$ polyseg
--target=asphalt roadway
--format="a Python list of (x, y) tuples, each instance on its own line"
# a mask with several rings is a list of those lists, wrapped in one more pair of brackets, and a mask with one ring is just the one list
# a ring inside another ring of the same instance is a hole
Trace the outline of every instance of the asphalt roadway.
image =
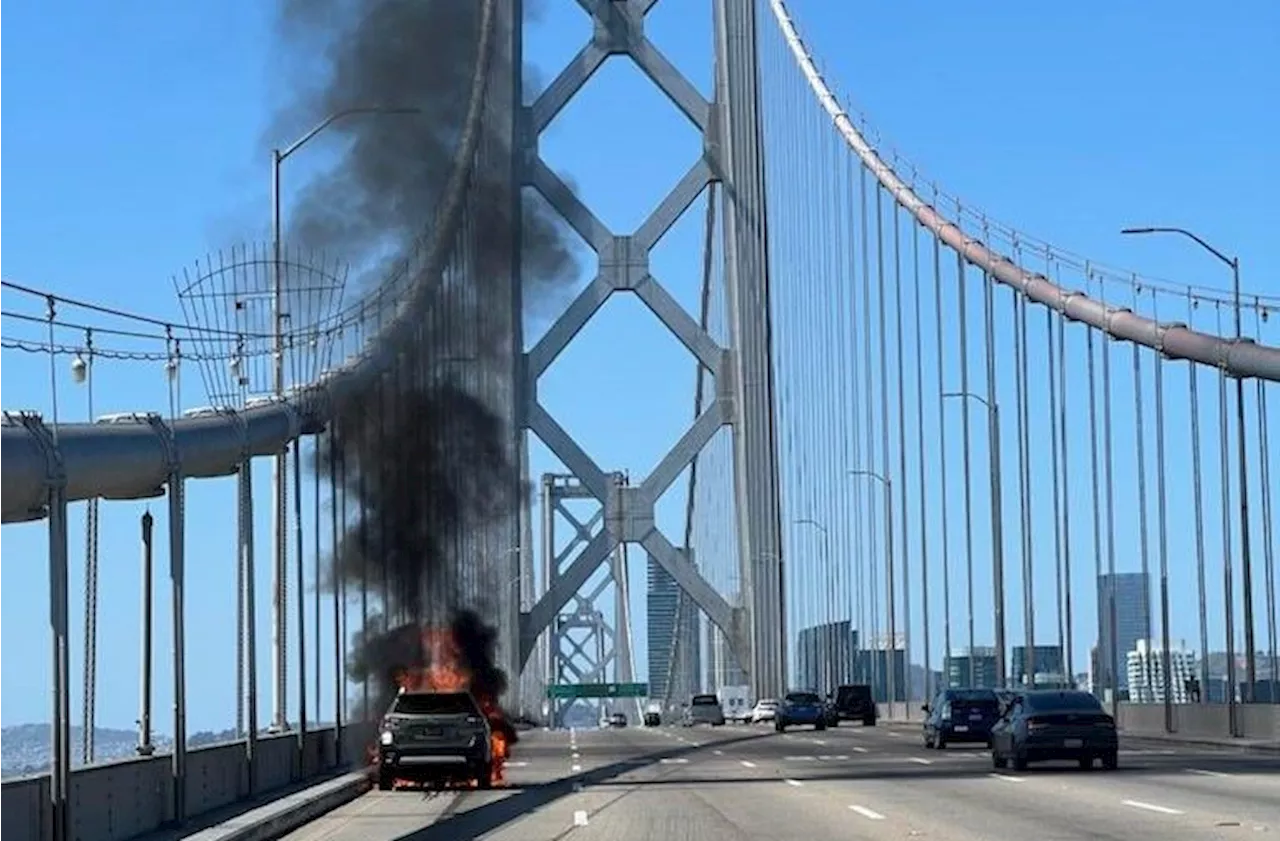
[(949, 841), (999, 841), (1003, 839), (1159, 839), (1163, 841), (1280, 837), (1280, 756), (1155, 742), (1122, 742), (1118, 771), (1080, 770), (1072, 762), (1035, 765), (1023, 773), (996, 772), (984, 747), (925, 750), (918, 726), (842, 727), (819, 733), (806, 729), (776, 735), (771, 728), (729, 725), (721, 728), (639, 728), (525, 732), (510, 758), (507, 787), (490, 791), (374, 791), (285, 837), (290, 841), (552, 841), (672, 841), (945, 839)]

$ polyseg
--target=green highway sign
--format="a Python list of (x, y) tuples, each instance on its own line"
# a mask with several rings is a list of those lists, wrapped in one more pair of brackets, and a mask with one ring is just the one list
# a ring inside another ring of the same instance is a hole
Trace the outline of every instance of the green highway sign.
[(547, 697), (554, 699), (612, 698), (635, 698), (648, 697), (648, 683), (610, 683), (608, 684), (552, 684), (547, 686)]

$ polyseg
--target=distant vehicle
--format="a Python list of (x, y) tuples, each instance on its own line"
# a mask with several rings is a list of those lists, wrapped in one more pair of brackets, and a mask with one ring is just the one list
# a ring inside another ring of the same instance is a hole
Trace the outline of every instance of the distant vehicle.
[(625, 727), (628, 725), (628, 720), (626, 714), (619, 712), (615, 712), (609, 718), (609, 725), (616, 728)]
[(751, 714), (751, 723), (753, 724), (774, 721), (780, 704), (779, 700), (773, 699), (761, 699), (754, 707)]
[(1082, 769), (1092, 768), (1095, 758), (1108, 770), (1116, 770), (1118, 763), (1118, 739), (1114, 719), (1104, 711), (1098, 699), (1090, 693), (1077, 690), (1049, 690), (1019, 693), (991, 730), (992, 761), (995, 768), (1002, 769), (1012, 763), (1014, 770), (1025, 770), (1030, 762), (1075, 759)]
[(493, 763), (490, 724), (470, 692), (402, 692), (396, 696), (381, 723), (379, 742), (378, 788), (384, 791), (391, 790), (396, 779), (425, 782), (474, 779), (479, 788), (491, 788)]
[(838, 726), (839, 721), (859, 721), (865, 726), (875, 726), (877, 722), (877, 708), (869, 685), (842, 685), (837, 687), (827, 706), (826, 720), (829, 726)]
[(749, 701), (750, 695), (750, 686), (728, 686), (720, 688), (718, 696), (727, 720), (744, 723), (750, 720), (752, 708)]
[(825, 704), (816, 692), (791, 692), (786, 695), (775, 716), (775, 730), (783, 733), (788, 726), (799, 725), (811, 725), (818, 731), (826, 730), (826, 715)]
[(712, 694), (693, 695), (689, 707), (685, 710), (684, 726), (693, 726), (699, 724), (708, 724), (712, 726), (723, 726), (726, 720), (723, 709), (717, 696)]
[(926, 748), (943, 750), (948, 743), (989, 743), (992, 727), (1000, 717), (1001, 704), (996, 692), (990, 689), (964, 689), (952, 688), (939, 691), (933, 700), (921, 707), (926, 714), (922, 724), (924, 744)]
[(654, 711), (649, 711), (644, 713), (643, 720), (644, 727), (656, 727), (661, 725), (661, 713)]

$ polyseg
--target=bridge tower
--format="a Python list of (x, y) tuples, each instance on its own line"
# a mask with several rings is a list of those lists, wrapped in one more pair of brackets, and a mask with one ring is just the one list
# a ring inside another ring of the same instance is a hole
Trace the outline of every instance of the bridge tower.
[[(604, 525), (537, 599), (519, 614), (518, 670), (527, 663), (539, 639), (620, 543), (637, 543), (661, 565), (726, 638), (760, 698), (784, 689), (786, 665), (778, 464), (774, 427), (765, 213), (755, 3), (714, 0), (715, 93), (709, 103), (645, 36), (645, 17), (658, 0), (578, 0), (595, 24), (589, 41), (530, 106), (517, 108), (514, 183), (536, 189), (598, 255), (599, 273), (558, 318), (540, 341), (519, 359), (519, 426), (536, 434), (602, 506)], [(636, 485), (615, 483), (538, 401), (539, 378), (610, 295), (635, 293), (715, 379), (716, 395), (648, 477)], [(678, 183), (636, 231), (623, 233), (611, 231), (538, 156), (538, 137), (610, 56), (625, 56), (634, 62), (703, 136), (703, 150)], [(717, 592), (654, 523), (654, 504), (723, 425), (731, 426), (738, 557), (743, 588), (742, 605), (733, 605)], [(728, 347), (721, 347), (650, 273), (650, 250), (700, 194), (716, 185), (721, 203)], [(522, 52), (516, 35), (513, 66), (518, 75)]]

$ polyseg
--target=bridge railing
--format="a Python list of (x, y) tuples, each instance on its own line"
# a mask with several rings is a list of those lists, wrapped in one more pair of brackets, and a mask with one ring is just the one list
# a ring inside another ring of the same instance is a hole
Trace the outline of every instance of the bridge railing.
[[(188, 750), (185, 780), (188, 818), (195, 818), (251, 798), (285, 790), (294, 784), (332, 772), (361, 765), (373, 737), (372, 725), (361, 723), (342, 727), (339, 741), (332, 726), (308, 731), (300, 749), (297, 733), (260, 736), (257, 742), (256, 785), (250, 784), (250, 770), (243, 741), (225, 742)], [(127, 758), (78, 768), (72, 772), (70, 794), (70, 838), (99, 841), (121, 841), (161, 829), (174, 821), (172, 753), (157, 753), (150, 756)], [(7, 778), (0, 787), (0, 834), (11, 841), (44, 841), (49, 835), (50, 774), (46, 773)]]

